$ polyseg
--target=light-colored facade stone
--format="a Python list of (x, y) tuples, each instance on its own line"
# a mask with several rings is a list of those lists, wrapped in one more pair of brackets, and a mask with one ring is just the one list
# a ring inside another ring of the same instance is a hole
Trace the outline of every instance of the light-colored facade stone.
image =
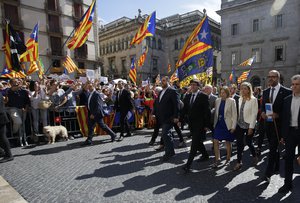
[[(275, 69), (281, 73), (284, 84), (289, 86), (291, 76), (300, 73), (300, 0), (294, 0), (278, 1), (270, 0), (222, 0), (221, 10), (217, 13), (221, 16), (222, 44), (222, 78), (226, 78), (228, 83), (228, 78), (234, 66), (238, 75), (244, 71), (249, 69), (249, 67), (238, 67), (236, 66), (253, 55), (257, 55), (258, 61), (252, 64), (252, 72), (249, 80), (256, 86), (259, 85), (266, 86), (266, 76), (270, 70)], [(235, 62), (232, 58), (234, 54), (236, 58)]]
[[(198, 11), (194, 11), (180, 15), (178, 14), (161, 19), (156, 19), (156, 33), (154, 37), (148, 37), (140, 44), (130, 48), (129, 43), (137, 31), (144, 21), (146, 17), (140, 15), (134, 19), (132, 19), (125, 17), (118, 19), (110, 23), (100, 27), (99, 32), (100, 57), (103, 64), (103, 70), (102, 75), (108, 76), (111, 79), (119, 77), (128, 78), (128, 74), (130, 67), (130, 61), (132, 57), (136, 57), (137, 60), (142, 53), (142, 47), (146, 45), (149, 47), (147, 57), (144, 65), (137, 68), (137, 78), (143, 80), (149, 78), (154, 80), (157, 74), (164, 75), (171, 75), (174, 70), (175, 64), (178, 58), (179, 53), (184, 43), (194, 29), (204, 16), (202, 12)], [(221, 36), (220, 24), (209, 17), (209, 21), (213, 38), (215, 62), (215, 76), (221, 71), (220, 60), (221, 55), (220, 51), (221, 45), (220, 34)], [(171, 64), (172, 72), (168, 74), (167, 70), (168, 64)], [(178, 47), (175, 48), (175, 40), (178, 40)]]
[[(57, 0), (57, 11), (52, 11), (47, 8), (47, 0), (31, 1), (33, 0), (16, 0), (12, 1), (8, 0), (0, 0), (0, 15), (1, 23), (0, 25), (3, 30), (5, 29), (5, 15), (4, 4), (17, 6), (19, 19), (18, 25), (12, 24), (13, 28), (24, 33), (24, 37), (25, 43), (28, 38), (35, 24), (39, 21), (39, 56), (42, 60), (46, 69), (53, 67), (53, 60), (57, 60), (60, 61), (59, 66), (63, 68), (62, 63), (66, 55), (71, 56), (75, 64), (82, 63), (80, 68), (93, 69), (97, 70), (100, 65), (98, 51), (98, 47), (96, 44), (98, 40), (97, 29), (97, 8), (95, 12), (93, 25), (86, 42), (87, 46), (87, 57), (83, 58), (75, 56), (74, 50), (69, 50), (65, 44), (60, 55), (52, 54), (50, 40), (50, 36), (61, 37), (61, 46), (66, 41), (68, 37), (74, 29), (74, 20), (79, 21), (79, 17), (75, 17), (74, 8), (74, 2), (78, 3), (82, 5), (82, 15), (86, 11), (91, 4), (93, 0), (80, 0), (76, 1), (70, 0)], [(59, 31), (54, 33), (49, 30), (49, 23), (48, 14), (52, 14), (59, 17)], [(4, 53), (1, 49), (0, 64), (4, 67), (5, 62)], [(0, 44), (3, 45), (3, 33), (0, 31)], [(37, 77), (37, 74), (33, 74), (32, 77)], [(76, 76), (72, 72), (71, 77)], [(27, 62), (26, 67), (30, 66)]]

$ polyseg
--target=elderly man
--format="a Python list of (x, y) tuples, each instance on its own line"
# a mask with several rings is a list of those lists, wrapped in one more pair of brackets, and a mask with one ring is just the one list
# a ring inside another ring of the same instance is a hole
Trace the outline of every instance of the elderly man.
[(295, 155), (295, 148), (300, 145), (300, 75), (296, 75), (292, 77), (292, 95), (287, 96), (284, 100), (283, 109), (283, 113), (281, 130), (283, 137), (281, 142), (285, 142), (286, 153), (285, 162), (285, 178), (284, 185), (277, 191), (280, 193), (286, 193), (293, 189), (293, 185), (292, 184), (293, 170), (294, 172), (293, 163)]
[[(271, 70), (268, 75), (268, 82), (269, 88), (263, 91), (263, 95), (261, 109), (261, 116), (265, 122), (265, 127), (266, 133), (269, 143), (269, 147), (268, 162), (264, 178), (265, 181), (270, 182), (270, 177), (275, 173), (279, 172), (279, 159), (280, 159), (278, 147), (281, 136), (280, 131), (281, 127), (280, 125), (283, 118), (283, 114), (282, 109), (283, 111), (284, 98), (291, 94), (291, 90), (283, 86), (279, 83), (280, 79), (280, 73), (275, 70)], [(269, 115), (266, 114), (266, 103), (270, 103), (272, 106), (273, 113)], [(268, 117), (272, 117), (272, 119), (268, 119)]]

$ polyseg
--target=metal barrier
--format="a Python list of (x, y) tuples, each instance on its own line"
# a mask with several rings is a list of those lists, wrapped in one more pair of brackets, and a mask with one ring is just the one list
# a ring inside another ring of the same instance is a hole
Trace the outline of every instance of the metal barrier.
[(75, 112), (76, 107), (62, 107), (57, 110), (58, 111), (53, 110), (49, 110), (49, 117), (50, 125), (55, 125), (53, 126), (61, 125), (65, 126), (67, 129), (69, 134), (81, 134), (80, 128), (79, 127), (77, 118), (76, 111)]

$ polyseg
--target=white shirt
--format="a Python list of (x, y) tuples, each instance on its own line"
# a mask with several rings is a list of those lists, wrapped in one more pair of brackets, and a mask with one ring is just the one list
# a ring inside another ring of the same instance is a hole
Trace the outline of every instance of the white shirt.
[(90, 101), (92, 96), (95, 91), (94, 89), (90, 94), (88, 100), (88, 109), (90, 109)]
[(293, 94), (291, 105), (291, 115), (290, 126), (294, 127), (300, 127), (300, 126), (298, 126), (298, 118), (299, 114), (300, 102), (300, 96), (294, 96)]
[(273, 99), (272, 103), (273, 101), (273, 105), (275, 101), (278, 93), (281, 86), (279, 82), (275, 87), (271, 87), (270, 88), (270, 92), (269, 97), (271, 102), (271, 100), (272, 88), (275, 88), (273, 95)]
[[(190, 104), (193, 104), (196, 98), (199, 91), (200, 90), (196, 91), (198, 92), (192, 93), (190, 101)], [(193, 96), (194, 96), (194, 97), (193, 98)], [(193, 100), (192, 101), (192, 99), (193, 99)]]
[(160, 102), (164, 94), (169, 87), (168, 85), (168, 87), (162, 90), (160, 96), (159, 95), (159, 100)]

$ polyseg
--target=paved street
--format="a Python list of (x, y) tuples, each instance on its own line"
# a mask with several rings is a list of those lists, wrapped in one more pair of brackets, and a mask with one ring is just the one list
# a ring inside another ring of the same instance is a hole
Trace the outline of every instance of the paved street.
[[(211, 168), (213, 158), (206, 162), (201, 163), (194, 161), (192, 173), (183, 174), (182, 167), (188, 156), (188, 148), (176, 148), (176, 156), (166, 163), (161, 162), (162, 152), (157, 152), (147, 145), (151, 134), (149, 130), (142, 131), (136, 131), (135, 136), (126, 138), (121, 142), (110, 143), (109, 136), (96, 137), (94, 145), (87, 147), (80, 146), (84, 139), (83, 138), (47, 145), (34, 146), (26, 148), (13, 148), (12, 151), (15, 157), (14, 161), (0, 165), (0, 175), (18, 192), (29, 202), (37, 203), (56, 202), (66, 203), (71, 202), (75, 203), (80, 202), (88, 203), (97, 202), (204, 202), (277, 202), (281, 201), (288, 202), (299, 202), (300, 198), (299, 187), (300, 189), (299, 166), (296, 166), (297, 173), (294, 182), (294, 192), (284, 196), (277, 194), (277, 190), (283, 184), (283, 179), (278, 175), (273, 176), (269, 185), (262, 181), (259, 177), (266, 165), (265, 160), (266, 151), (262, 154), (262, 159), (256, 168), (252, 167), (248, 149), (244, 155), (244, 165), (240, 172), (232, 172), (233, 163), (229, 166), (222, 167), (216, 170)], [(212, 156), (211, 146), (208, 142), (206, 146)], [(281, 177), (283, 173), (283, 163), (281, 169)], [(191, 143), (187, 139), (188, 147)], [(225, 155), (224, 148), (221, 155)], [(175, 145), (179, 144), (176, 139)], [(234, 153), (233, 159), (237, 158)]]

